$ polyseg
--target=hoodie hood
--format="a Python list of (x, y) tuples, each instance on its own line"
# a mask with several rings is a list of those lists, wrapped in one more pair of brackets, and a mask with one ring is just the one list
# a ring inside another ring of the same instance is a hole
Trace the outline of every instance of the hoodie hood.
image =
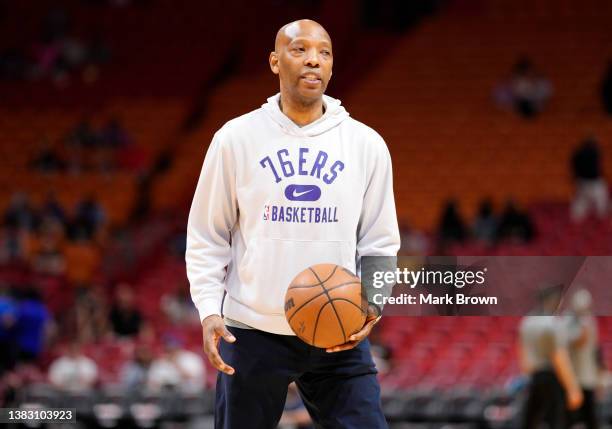
[(280, 97), (280, 92), (275, 95), (268, 98), (266, 103), (262, 105), (263, 110), (288, 134), (300, 137), (313, 137), (324, 133), (340, 124), (344, 120), (349, 117), (349, 114), (341, 104), (340, 100), (335, 99), (329, 96), (323, 95), (323, 103), (326, 109), (324, 115), (315, 121), (305, 126), (301, 127), (296, 124), (281, 111), (279, 103)]

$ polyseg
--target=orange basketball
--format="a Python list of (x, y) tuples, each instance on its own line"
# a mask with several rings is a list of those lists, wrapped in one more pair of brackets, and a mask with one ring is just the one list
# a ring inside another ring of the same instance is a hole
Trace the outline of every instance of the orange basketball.
[(308, 344), (322, 348), (332, 347), (347, 342), (350, 335), (360, 330), (364, 326), (367, 309), (367, 302), (362, 291), (361, 280), (348, 270), (335, 264), (319, 264), (310, 267), (299, 273), (290, 284), (285, 297), (285, 313), (287, 321), (297, 336)]

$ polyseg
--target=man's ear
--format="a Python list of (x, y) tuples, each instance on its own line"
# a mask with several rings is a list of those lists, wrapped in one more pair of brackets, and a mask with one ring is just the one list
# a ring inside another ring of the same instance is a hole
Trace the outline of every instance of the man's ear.
[(272, 51), (269, 56), (269, 63), (271, 70), (274, 74), (279, 74), (278, 57), (277, 53), (274, 51)]

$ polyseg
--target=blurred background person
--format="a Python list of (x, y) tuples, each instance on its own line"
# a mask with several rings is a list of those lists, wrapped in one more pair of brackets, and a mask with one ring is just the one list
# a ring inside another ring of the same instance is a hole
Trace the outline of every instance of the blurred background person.
[(120, 377), (120, 385), (127, 391), (139, 392), (146, 389), (149, 378), (149, 373), (153, 360), (153, 351), (146, 345), (139, 345), (135, 348), (132, 360), (124, 364), (121, 370)]
[(117, 286), (115, 296), (115, 300), (110, 310), (109, 319), (113, 333), (119, 337), (134, 337), (138, 335), (140, 331), (142, 322), (142, 316), (138, 308), (134, 299), (134, 293), (130, 285), (122, 283)]
[(519, 360), (522, 371), (530, 377), (528, 393), (523, 412), (523, 420), (521, 428), (528, 429), (538, 429), (544, 421), (550, 428), (564, 428), (567, 423), (567, 408), (574, 410), (581, 406), (584, 399), (569, 358), (567, 339), (564, 332), (563, 320), (555, 314), (558, 310), (561, 301), (563, 287), (559, 286), (547, 286), (541, 289), (538, 298), (538, 305), (531, 315), (524, 318), (520, 323), (518, 348)]
[(206, 369), (201, 356), (188, 350), (182, 349), (182, 341), (173, 336), (169, 336), (164, 339), (164, 349), (161, 355), (152, 362), (148, 375), (148, 388), (155, 392), (164, 389), (173, 389), (184, 393), (193, 394), (201, 391), (205, 386)]
[(530, 119), (535, 117), (543, 111), (552, 95), (553, 89), (551, 82), (534, 65), (529, 57), (524, 56), (515, 63), (510, 76), (506, 81), (499, 84), (494, 91), (494, 97), (499, 107), (512, 109), (518, 114), (525, 118)]
[(81, 346), (77, 342), (73, 342), (66, 346), (65, 353), (51, 363), (48, 374), (49, 380), (54, 387), (62, 391), (73, 393), (82, 393), (89, 392), (94, 386), (98, 377), (98, 368), (96, 363), (82, 353)]
[(592, 313), (592, 295), (587, 289), (578, 289), (571, 298), (571, 309), (565, 316), (564, 327), (568, 337), (569, 352), (570, 360), (583, 394), (584, 400), (580, 408), (570, 412), (569, 419), (569, 425), (582, 424), (586, 429), (600, 428), (598, 409), (598, 393), (601, 394), (602, 383), (604, 379), (605, 371), (600, 365), (598, 354), (598, 331), (597, 322)]
[(576, 149), (572, 156), (572, 171), (576, 190), (574, 198), (571, 205), (571, 216), (574, 221), (579, 222), (585, 219), (590, 213), (594, 213), (600, 219), (604, 218), (608, 212), (609, 198), (609, 192), (607, 182), (603, 175), (601, 163), (601, 154), (599, 145), (595, 137), (591, 136), (583, 141)]

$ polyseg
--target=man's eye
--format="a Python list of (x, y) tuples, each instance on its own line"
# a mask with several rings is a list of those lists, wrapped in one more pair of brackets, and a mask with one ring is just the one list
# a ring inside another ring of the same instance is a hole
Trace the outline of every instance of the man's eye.
[(323, 50), (322, 53), (324, 55), (330, 55), (330, 52), (326, 50)]
[(302, 47), (297, 47), (292, 49), (294, 50), (292, 51), (297, 52), (303, 52), (306, 50)]

